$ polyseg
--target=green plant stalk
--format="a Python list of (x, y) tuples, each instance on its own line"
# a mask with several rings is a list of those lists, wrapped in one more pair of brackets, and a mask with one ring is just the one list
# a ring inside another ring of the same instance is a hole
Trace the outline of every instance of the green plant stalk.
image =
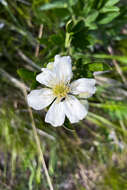
[[(34, 120), (33, 114), (31, 109), (28, 105), (27, 103), (28, 109), (28, 111), (31, 119), (33, 132), (34, 136), (37, 146), (38, 152), (42, 165), (45, 172), (45, 173), (47, 180), (50, 190), (54, 190), (53, 187), (51, 180), (49, 175), (48, 170), (46, 166), (46, 164), (44, 158), (43, 153), (41, 149), (41, 146), (39, 138), (37, 134), (37, 132)], [(27, 100), (27, 93), (26, 88), (23, 88), (23, 92), (26, 100)]]

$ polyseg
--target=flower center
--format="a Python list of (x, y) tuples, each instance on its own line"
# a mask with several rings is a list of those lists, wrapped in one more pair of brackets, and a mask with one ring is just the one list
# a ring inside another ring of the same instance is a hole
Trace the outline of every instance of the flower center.
[(55, 86), (54, 85), (53, 91), (54, 95), (58, 98), (60, 99), (65, 97), (67, 94), (68, 92), (69, 94), (70, 89), (68, 85), (66, 85), (62, 82), (63, 83), (60, 83)]

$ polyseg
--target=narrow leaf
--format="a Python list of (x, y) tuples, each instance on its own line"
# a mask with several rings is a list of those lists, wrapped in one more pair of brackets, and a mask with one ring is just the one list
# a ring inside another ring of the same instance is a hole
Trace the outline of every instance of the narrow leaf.
[(41, 6), (39, 9), (45, 11), (49, 10), (54, 9), (67, 8), (68, 6), (66, 2), (64, 1), (55, 1), (51, 3), (47, 3)]

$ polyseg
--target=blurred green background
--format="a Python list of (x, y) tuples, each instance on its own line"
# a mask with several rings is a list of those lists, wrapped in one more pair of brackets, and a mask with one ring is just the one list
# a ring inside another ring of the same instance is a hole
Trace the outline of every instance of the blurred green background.
[(40, 68), (46, 67), (47, 63), (53, 61), (55, 54), (70, 55), (72, 59), (74, 79), (83, 77), (88, 78), (95, 78), (97, 81), (97, 90), (95, 95), (89, 99), (89, 112), (86, 118), (78, 124), (71, 125), (68, 121), (65, 121), (65, 125), (61, 127), (55, 128), (49, 125), (44, 122), (45, 112), (44, 110), (38, 112), (33, 110), (33, 114), (45, 159), (46, 164), (55, 190), (127, 190), (127, 149), (127, 78), (127, 4), (126, 0), (0, 0), (0, 190), (45, 190), (49, 189), (37, 151), (37, 147), (34, 138), (30, 119), (26, 102), (20, 87), (21, 82), (25, 84), (28, 90), (37, 88), (38, 84), (35, 79), (36, 74), (40, 72)]

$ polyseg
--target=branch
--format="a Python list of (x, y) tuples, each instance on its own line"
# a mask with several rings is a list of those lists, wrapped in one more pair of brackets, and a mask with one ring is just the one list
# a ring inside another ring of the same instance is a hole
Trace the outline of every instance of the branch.
[(17, 51), (20, 57), (31, 66), (36, 69), (36, 70), (41, 71), (41, 68), (30, 59), (20, 50)]
[(23, 83), (9, 74), (1, 68), (0, 69), (0, 75), (4, 78), (8, 80), (8, 82), (10, 82), (16, 87), (21, 89), (22, 90), (24, 88), (28, 90), (29, 92), (30, 89)]
[[(127, 84), (127, 81), (118, 63), (116, 60), (113, 60), (113, 63), (115, 67), (117, 72), (118, 72), (121, 77), (122, 80), (124, 84)], [(108, 49), (109, 52), (112, 56), (114, 54), (113, 50), (111, 46), (109, 46)]]
[[(41, 24), (39, 30), (38, 38), (41, 39), (43, 32), (43, 24)], [(41, 45), (37, 44), (35, 52), (35, 57), (38, 57), (39, 53), (40, 46)]]

